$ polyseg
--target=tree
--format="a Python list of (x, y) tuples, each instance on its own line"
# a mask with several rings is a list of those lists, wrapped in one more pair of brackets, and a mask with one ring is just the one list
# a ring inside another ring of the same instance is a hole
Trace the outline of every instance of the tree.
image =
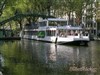
[[(72, 20), (71, 17), (71, 15), (73, 19), (73, 14), (75, 11), (77, 18), (79, 18), (81, 21), (82, 12), (82, 8), (84, 4), (82, 3), (86, 2), (88, 5), (89, 0), (3, 0), (3, 7), (5, 6), (5, 8), (3, 8), (3, 11), (2, 15), (0, 19), (1, 20), (3, 20), (15, 15), (20, 14), (26, 14), (33, 13), (47, 15), (52, 15), (58, 17), (62, 17), (67, 14), (68, 14), (69, 18), (69, 21)], [(20, 19), (16, 19), (15, 23), (16, 21), (20, 24), (21, 28), (20, 26), (21, 30), (22, 28), (23, 23), (24, 25), (23, 21), (24, 19), (22, 18), (18, 18)], [(37, 19), (36, 17), (32, 18), (34, 17), (26, 17), (27, 21), (30, 23), (31, 21), (35, 21)], [(2, 2), (2, 0), (1, 0), (1, 4)]]
[(0, 5), (1, 5), (0, 8), (0, 16), (1, 16), (6, 3), (6, 0), (2, 0), (4, 1), (0, 1), (1, 2)]

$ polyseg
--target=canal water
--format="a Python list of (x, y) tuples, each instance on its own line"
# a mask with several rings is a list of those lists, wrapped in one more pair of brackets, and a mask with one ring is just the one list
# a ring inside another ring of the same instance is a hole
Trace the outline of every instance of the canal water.
[(41, 42), (37, 41), (29, 40), (22, 40), (20, 41), (0, 41), (0, 72), (4, 73), (2, 74), (5, 75), (100, 75), (100, 41), (91, 41), (88, 46), (74, 46), (60, 45), (56, 45), (52, 43)]

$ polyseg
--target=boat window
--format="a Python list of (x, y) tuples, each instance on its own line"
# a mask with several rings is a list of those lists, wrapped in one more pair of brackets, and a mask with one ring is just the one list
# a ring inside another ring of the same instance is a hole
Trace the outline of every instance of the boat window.
[(77, 30), (75, 30), (75, 36), (78, 36), (79, 31)]
[(67, 33), (67, 35), (71, 35), (71, 30), (68, 30)]
[(86, 31), (85, 35), (88, 36), (88, 33)]
[(62, 21), (61, 20), (60, 25), (63, 26), (67, 25), (67, 21)]
[(58, 30), (58, 36), (62, 37), (66, 37), (67, 35), (66, 30), (62, 29)]
[(45, 21), (43, 22), (39, 22), (39, 26), (46, 26), (46, 22)]
[(57, 26), (57, 22), (55, 21), (49, 21), (49, 26)]
[(88, 36), (88, 31), (84, 31), (82, 34), (85, 36)]
[(85, 31), (81, 30), (76, 30), (75, 32), (75, 36), (77, 36), (79, 34), (84, 36), (88, 36), (88, 31), (84, 30)]
[(39, 38), (44, 38), (45, 36), (45, 31), (38, 31), (38, 33), (37, 33)]
[(63, 26), (67, 25), (67, 21), (49, 21), (49, 26)]
[(31, 34), (36, 35), (37, 35), (37, 31), (35, 31)]
[(47, 36), (55, 36), (55, 32), (57, 31), (53, 30), (47, 30), (46, 33), (47, 31)]
[(51, 33), (50, 30), (45, 31), (47, 32), (47, 36), (50, 36)]
[(78, 30), (67, 30), (67, 35), (72, 35), (77, 36), (79, 32)]

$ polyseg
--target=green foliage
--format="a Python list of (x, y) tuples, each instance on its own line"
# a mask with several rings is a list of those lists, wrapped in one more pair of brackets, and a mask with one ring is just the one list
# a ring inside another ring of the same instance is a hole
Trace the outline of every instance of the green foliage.
[[(82, 13), (82, 8), (84, 4), (84, 3), (89, 4), (90, 0), (4, 0), (0, 0), (0, 4), (1, 2), (0, 9), (3, 1), (4, 2), (5, 1), (5, 6), (2, 10), (1, 8), (0, 11), (1, 11), (3, 12), (1, 16), (0, 17), (0, 21), (1, 21), (8, 18), (13, 16), (17, 14), (24, 14), (29, 13), (27, 14), (31, 13), (31, 14), (33, 13), (47, 15), (51, 12), (52, 12), (52, 15), (58, 17), (58, 16), (62, 16), (66, 14), (66, 13), (69, 14), (74, 11), (76, 12), (76, 16), (79, 18), (81, 17)], [(18, 18), (20, 19), (15, 21), (15, 22), (20, 20), (22, 21), (22, 18)], [(23, 25), (23, 22), (21, 22), (22, 23)]]

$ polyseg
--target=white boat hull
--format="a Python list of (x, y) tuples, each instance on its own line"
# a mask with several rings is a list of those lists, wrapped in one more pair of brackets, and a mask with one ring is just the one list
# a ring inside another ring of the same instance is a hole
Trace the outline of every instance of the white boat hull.
[(86, 45), (89, 41), (90, 40), (86, 37), (85, 36), (80, 38), (81, 37), (75, 37), (71, 36), (67, 37), (54, 37), (56, 36), (49, 37), (39, 38), (36, 36), (32, 36), (24, 35), (23, 38), (26, 39), (30, 39), (34, 40), (43, 41), (55, 43), (60, 44), (68, 44), (81, 45)]

